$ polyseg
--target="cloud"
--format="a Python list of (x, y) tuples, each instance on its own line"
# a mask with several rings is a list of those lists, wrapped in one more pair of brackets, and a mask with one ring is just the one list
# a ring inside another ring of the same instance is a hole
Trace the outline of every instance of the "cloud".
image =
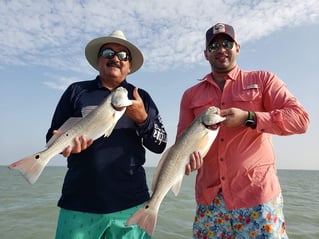
[(252, 1), (248, 4), (239, 0), (212, 0), (192, 1), (176, 0), (146, 1), (142, 0), (128, 1), (120, 0), (116, 2), (107, 0), (81, 0), (49, 1), (18, 0), (14, 1), (4, 1), (0, 10), (0, 36), (2, 40), (0, 44), (1, 57), (0, 62), (1, 67), (12, 65), (26, 65), (43, 66), (70, 71), (76, 73), (91, 73), (84, 56), (84, 49), (87, 42), (96, 37), (107, 35), (116, 29), (122, 29), (129, 40), (137, 44), (142, 50), (145, 56), (144, 70), (151, 71), (161, 71), (199, 64), (203, 61), (202, 52), (205, 40), (205, 31), (213, 24), (217, 22), (226, 22), (235, 26), (240, 43), (256, 40), (282, 29), (305, 24), (318, 24), (319, 16), (319, 2), (315, 0), (302, 1), (292, 0), (274, 0)]
[(71, 83), (75, 82), (80, 81), (80, 79), (76, 77), (68, 77), (60, 76), (48, 75), (46, 76), (52, 80), (47, 80), (43, 82), (43, 84), (51, 88), (64, 91)]

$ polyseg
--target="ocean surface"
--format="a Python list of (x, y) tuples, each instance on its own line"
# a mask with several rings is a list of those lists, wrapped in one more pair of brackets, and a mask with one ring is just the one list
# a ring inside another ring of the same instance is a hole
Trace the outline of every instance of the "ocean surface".
[[(54, 238), (59, 209), (56, 205), (58, 199), (60, 195), (61, 187), (66, 168), (64, 167), (46, 167), (38, 181), (33, 185), (28, 184), (20, 174), (16, 171), (11, 171), (1, 165), (0, 170), (0, 239), (47, 239)], [(284, 211), (286, 219), (288, 235), (290, 239), (319, 239), (319, 171), (285, 170), (279, 170), (278, 174), (282, 185), (284, 200)], [(170, 191), (166, 196), (161, 206), (156, 229), (153, 239), (181, 239), (192, 238), (191, 233), (195, 207), (194, 198), (194, 188), (195, 172), (190, 176), (185, 176), (180, 194), (177, 198)], [(155, 168), (147, 168), (147, 172), (148, 182), (150, 183)]]

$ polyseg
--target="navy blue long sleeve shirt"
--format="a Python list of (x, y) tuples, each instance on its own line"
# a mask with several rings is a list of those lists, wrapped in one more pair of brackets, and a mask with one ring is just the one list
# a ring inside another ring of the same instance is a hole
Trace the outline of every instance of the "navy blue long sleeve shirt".
[[(145, 162), (145, 148), (155, 153), (162, 153), (166, 146), (166, 141), (167, 135), (162, 122), (157, 108), (151, 97), (146, 91), (139, 89), (139, 93), (144, 103), (148, 116), (146, 121), (142, 126), (138, 126), (130, 119), (124, 115), (121, 117), (110, 136), (107, 138), (102, 137), (94, 141), (92, 145), (85, 150), (78, 154), (71, 154), (67, 161), (68, 169), (64, 181), (62, 191), (62, 195), (57, 205), (65, 209), (96, 213), (109, 213), (126, 209), (141, 204), (150, 198), (149, 194), (146, 179), (145, 171), (143, 165)], [(98, 105), (111, 93), (108, 89), (103, 87), (98, 76), (95, 80), (78, 82), (71, 84), (66, 90), (62, 96), (56, 108), (51, 125), (46, 137), (47, 141), (52, 137), (53, 131), (57, 129), (70, 117), (81, 117), (81, 109), (86, 106)], [(133, 90), (136, 87), (124, 80), (120, 85), (128, 90), (128, 95), (129, 99), (133, 99)]]

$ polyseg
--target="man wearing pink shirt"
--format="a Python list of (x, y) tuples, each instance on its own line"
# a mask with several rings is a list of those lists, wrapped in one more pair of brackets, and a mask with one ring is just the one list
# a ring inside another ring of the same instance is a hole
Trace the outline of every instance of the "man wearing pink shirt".
[(240, 46), (237, 41), (233, 27), (223, 23), (217, 23), (206, 31), (206, 48), (203, 53), (211, 68), (211, 72), (205, 76), (200, 82), (184, 92), (181, 102), (177, 137), (190, 124), (197, 115), (212, 105), (220, 108), (220, 115), (225, 116), (226, 120), (221, 124), (219, 133), (206, 157), (202, 161), (198, 153), (194, 154), (192, 159), (196, 165), (192, 168), (198, 168), (196, 180), (196, 195), (197, 207), (193, 230), (193, 238), (288, 238), (282, 209), (283, 203), (280, 184), (278, 179), (271, 139), (272, 135), (288, 135), (305, 133), (309, 125), (309, 119), (308, 115), (300, 103), (288, 90), (284, 82), (271, 72), (263, 71), (243, 71), (237, 66), (236, 59), (240, 52)]

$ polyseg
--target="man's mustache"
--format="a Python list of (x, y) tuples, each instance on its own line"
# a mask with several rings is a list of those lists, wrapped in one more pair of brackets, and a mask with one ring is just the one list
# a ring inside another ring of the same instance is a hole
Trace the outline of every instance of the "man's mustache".
[(113, 61), (109, 61), (106, 65), (109, 67), (114, 67), (121, 68), (121, 65), (117, 62)]

